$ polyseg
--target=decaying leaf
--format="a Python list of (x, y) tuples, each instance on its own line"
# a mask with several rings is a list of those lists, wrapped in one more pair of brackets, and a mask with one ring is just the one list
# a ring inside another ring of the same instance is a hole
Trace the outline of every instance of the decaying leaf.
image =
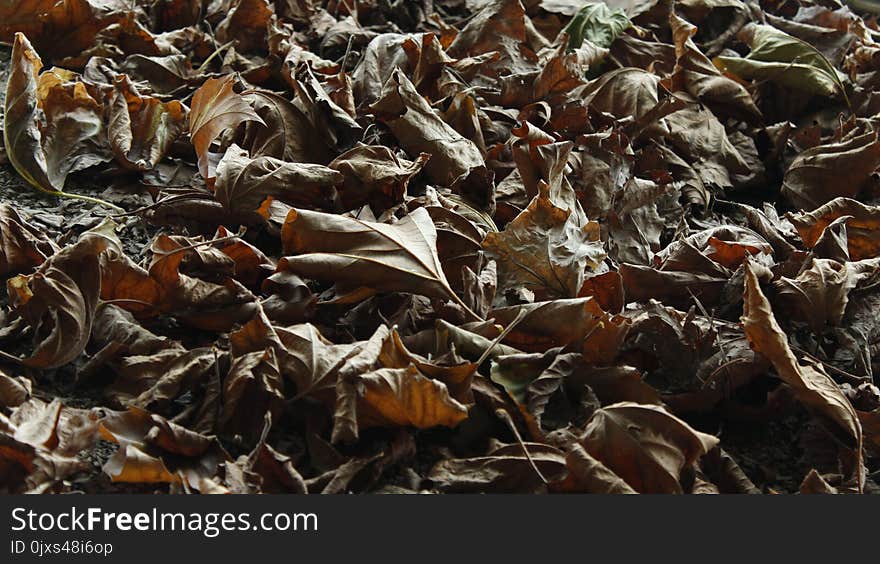
[(108, 139), (117, 159), (124, 166), (140, 170), (151, 170), (166, 154), (177, 137), (181, 135), (185, 128), (185, 111), (183, 105), (177, 101), (163, 102), (154, 97), (141, 95), (126, 75), (119, 75), (114, 84), (114, 91), (111, 97), (107, 130)]
[(523, 212), (502, 231), (489, 233), (483, 241), (483, 248), (498, 264), (502, 291), (513, 288), (522, 287), (535, 291), (536, 295), (563, 298), (575, 297), (583, 284), (585, 274), (598, 268), (605, 257), (605, 252), (598, 238), (598, 225), (594, 223), (580, 224), (578, 216), (570, 210), (556, 207), (550, 198), (549, 185), (542, 183), (540, 192)]
[(614, 472), (636, 491), (642, 493), (681, 493), (682, 489), (679, 481), (682, 470), (718, 444), (718, 438), (694, 430), (683, 421), (670, 414), (661, 407), (624, 402), (600, 409), (592, 417), (586, 428), (580, 443), (586, 451)]
[(736, 81), (723, 75), (699, 49), (692, 40), (692, 36), (697, 32), (697, 28), (674, 14), (670, 14), (670, 23), (675, 43), (677, 64), (674, 70), (673, 80), (681, 82), (684, 89), (697, 98), (721, 113), (737, 115), (750, 120), (759, 119), (761, 114), (748, 91)]
[(21, 217), (14, 207), (3, 202), (0, 206), (0, 273), (6, 275), (11, 274), (26, 273), (40, 265), (57, 250), (57, 245), (41, 231)]
[(779, 326), (768, 301), (762, 291), (751, 263), (746, 262), (743, 322), (746, 334), (752, 347), (772, 363), (780, 378), (793, 389), (797, 398), (826, 421), (835, 437), (848, 449), (853, 450), (856, 463), (848, 469), (860, 490), (862, 486), (862, 431), (858, 416), (847, 398), (819, 364), (813, 363), (804, 365), (798, 361), (790, 349), (787, 338)]
[(521, 446), (517, 444), (501, 445), (481, 457), (443, 460), (434, 466), (428, 476), (434, 486), (443, 491), (460, 493), (487, 492), (503, 493), (516, 491), (525, 492), (536, 492), (546, 486), (545, 480), (560, 479), (565, 473), (565, 456), (561, 451), (548, 445), (528, 443)]
[(222, 205), (231, 211), (242, 213), (256, 212), (267, 198), (271, 197), (294, 206), (323, 210), (333, 210), (336, 198), (336, 186), (342, 182), (343, 175), (323, 165), (285, 162), (270, 156), (262, 156), (252, 159), (245, 150), (234, 144), (228, 149), (216, 167), (215, 196)]
[(724, 56), (715, 59), (721, 68), (726, 71), (746, 79), (762, 79), (774, 81), (793, 89), (826, 96), (845, 95), (839, 72), (814, 46), (769, 25), (749, 24), (740, 32), (752, 49), (745, 58)]
[(459, 134), (436, 114), (425, 99), (420, 96), (411, 82), (403, 73), (396, 70), (385, 85), (382, 97), (371, 106), (379, 119), (387, 124), (404, 149), (415, 159), (424, 152), (432, 156), (425, 166), (425, 171), (433, 181), (442, 186), (448, 186), (471, 199), (475, 203), (491, 210), (494, 202), (492, 187), (492, 174), (486, 167), (483, 157), (474, 143)]
[(229, 457), (216, 442), (139, 408), (131, 408), (126, 411), (109, 414), (100, 421), (99, 431), (102, 437), (119, 445), (119, 449), (104, 465), (103, 470), (113, 481), (135, 483), (165, 483), (180, 484), (204, 493), (219, 493), (225, 491), (212, 477), (217, 467)]
[(804, 210), (817, 208), (838, 197), (855, 198), (880, 164), (880, 142), (873, 127), (869, 126), (864, 132), (854, 131), (843, 139), (814, 147), (803, 152), (793, 161), (786, 172), (782, 187), (783, 194), (796, 206)]
[(790, 215), (789, 219), (796, 228), (806, 248), (813, 248), (831, 224), (838, 220), (844, 220), (846, 227), (846, 238), (848, 255), (854, 260), (870, 259), (880, 255), (880, 245), (876, 231), (880, 229), (880, 208), (865, 205), (852, 198), (837, 198), (810, 212), (802, 212)]
[(0, 468), (3, 477), (0, 481), (0, 487), (11, 493), (51, 491), (57, 485), (77, 474), (88, 470), (88, 465), (77, 458), (76, 454), (91, 447), (97, 442), (98, 416), (96, 412), (68, 407), (56, 398), (50, 404), (33, 397), (16, 405), (9, 417), (0, 415)]
[(340, 172), (344, 178), (342, 186), (338, 188), (340, 209), (346, 211), (368, 204), (372, 205), (377, 209), (385, 209), (402, 202), (410, 179), (421, 171), (431, 157), (427, 154), (420, 155), (412, 162), (400, 159), (386, 147), (361, 145), (344, 153), (332, 161), (328, 166), (332, 169)]
[(189, 133), (198, 158), (199, 171), (204, 178), (213, 178), (213, 170), (209, 158), (209, 149), (214, 140), (223, 132), (244, 122), (254, 121), (265, 125), (260, 117), (240, 94), (234, 92), (235, 77), (230, 74), (221, 79), (209, 78), (193, 95), (191, 110), (189, 117)]
[(350, 388), (357, 396), (357, 419), (360, 427), (384, 425), (412, 426), (418, 428), (428, 428), (438, 426), (454, 427), (467, 417), (467, 408), (449, 396), (449, 391), (443, 383), (421, 375), (417, 368), (412, 367), (397, 369), (386, 368), (358, 376), (352, 376), (353, 380), (350, 384)]
[(307, 277), (329, 280), (354, 288), (364, 285), (379, 291), (408, 291), (440, 299), (451, 299), (460, 303), (460, 299), (450, 287), (440, 264), (436, 248), (437, 233), (428, 213), (420, 207), (396, 224), (389, 225), (303, 210), (292, 210), (285, 221), (282, 238), (286, 255), (278, 264), (279, 270), (292, 272)]
[(34, 349), (29, 357), (21, 359), (22, 364), (42, 368), (54, 368), (70, 362), (82, 352), (88, 341), (101, 287), (101, 278), (98, 255), (108, 246), (104, 237), (89, 232), (74, 245), (60, 251), (48, 259), (37, 271), (30, 275), (20, 275), (7, 280), (7, 292), (18, 314), (34, 329)]
[(104, 132), (100, 105), (87, 90), (84, 83), (75, 79), (70, 72), (54, 68), (40, 74), (43, 67), (42, 60), (23, 34), (15, 33), (10, 75), (6, 85), (4, 116), (4, 145), (8, 156), (16, 171), (30, 184), (39, 190), (61, 196), (67, 175), (73, 172), (108, 160), (102, 144)]

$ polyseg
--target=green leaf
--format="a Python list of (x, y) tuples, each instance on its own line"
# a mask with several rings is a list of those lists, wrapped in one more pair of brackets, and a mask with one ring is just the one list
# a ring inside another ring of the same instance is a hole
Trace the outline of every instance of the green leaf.
[(578, 11), (564, 31), (569, 35), (568, 49), (578, 48), (583, 44), (584, 40), (588, 40), (599, 47), (608, 48), (619, 35), (632, 24), (623, 10), (609, 8), (605, 3), (598, 3), (585, 6)]
[(747, 57), (716, 57), (715, 64), (722, 70), (746, 79), (768, 80), (792, 89), (830, 97), (845, 93), (839, 74), (833, 66), (822, 54), (809, 44), (769, 25), (752, 24), (747, 30), (751, 51)]

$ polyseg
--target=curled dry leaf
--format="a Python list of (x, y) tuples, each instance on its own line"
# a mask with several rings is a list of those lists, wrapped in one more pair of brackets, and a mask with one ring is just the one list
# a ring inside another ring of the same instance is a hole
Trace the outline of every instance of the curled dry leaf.
[(315, 164), (285, 162), (270, 156), (249, 157), (248, 152), (233, 144), (226, 151), (216, 168), (215, 197), (229, 211), (244, 214), (257, 212), (267, 198), (272, 197), (294, 206), (331, 211), (335, 206), (336, 186), (343, 182), (343, 174), (324, 166)]
[(104, 133), (100, 105), (87, 90), (85, 84), (79, 80), (70, 81), (72, 73), (59, 69), (51, 69), (41, 74), (42, 60), (23, 34), (15, 33), (10, 73), (6, 86), (4, 114), (4, 145), (8, 156), (16, 171), (30, 184), (39, 190), (60, 195), (69, 173), (106, 161), (108, 157), (101, 144)]
[(437, 231), (427, 211), (420, 207), (395, 224), (390, 225), (304, 210), (292, 210), (284, 224), (282, 239), (286, 256), (279, 261), (278, 269), (307, 277), (333, 281), (351, 288), (365, 286), (378, 291), (398, 291), (411, 292), (439, 299), (451, 299), (461, 304), (461, 300), (450, 287), (439, 260), (436, 247)]
[(862, 431), (858, 416), (847, 398), (835, 383), (818, 363), (800, 364), (792, 352), (787, 337), (778, 324), (769, 303), (760, 287), (754, 268), (749, 260), (746, 264), (745, 276), (744, 307), (742, 320), (745, 332), (753, 349), (767, 358), (773, 365), (780, 378), (791, 387), (798, 399), (809, 409), (821, 417), (835, 437), (848, 449), (852, 451), (856, 462), (847, 469), (861, 490), (862, 484)]
[(429, 154), (422, 154), (413, 162), (400, 159), (387, 147), (381, 146), (360, 145), (335, 158), (328, 166), (332, 169), (340, 172), (344, 179), (340, 187), (338, 199), (340, 209), (344, 211), (355, 209), (367, 204), (372, 205), (376, 209), (386, 209), (403, 202), (410, 179), (421, 171), (430, 158)]
[(579, 217), (570, 210), (557, 208), (551, 200), (548, 184), (541, 182), (540, 192), (523, 212), (516, 217), (503, 231), (488, 233), (482, 244), (484, 251), (498, 263), (502, 292), (512, 288), (523, 287), (535, 291), (538, 298), (571, 298), (577, 295), (584, 281), (585, 273), (596, 270), (605, 258), (605, 251), (598, 239), (598, 223), (579, 224)]
[(57, 398), (49, 404), (34, 397), (18, 404), (9, 417), (0, 415), (0, 476), (0, 488), (9, 493), (18, 493), (48, 491), (59, 483), (77, 474), (88, 470), (88, 465), (76, 457), (78, 453), (93, 446), (97, 440), (97, 416), (95, 412), (67, 407)]
[(184, 105), (175, 100), (163, 102), (153, 96), (142, 96), (126, 75), (119, 75), (114, 82), (114, 90), (109, 99), (109, 116), (107, 128), (108, 140), (118, 161), (125, 167), (140, 170), (151, 170), (166, 154), (175, 140), (182, 134), (186, 127), (186, 117)]
[(251, 442), (259, 439), (260, 425), (267, 415), (276, 419), (283, 407), (284, 396), (283, 382), (274, 349), (270, 347), (265, 350), (248, 353), (234, 359), (223, 384), (223, 404), (220, 419), (221, 428), (227, 433), (241, 435)]
[(335, 153), (350, 147), (363, 136), (363, 129), (347, 112), (332, 100), (316, 77), (311, 67), (305, 63), (301, 63), (297, 69), (293, 85), (297, 95), (296, 105), (307, 117), (312, 127), (312, 134), (323, 140), (325, 147)]
[(233, 260), (218, 250), (207, 255), (220, 267), (219, 282), (192, 276), (182, 271), (186, 259), (193, 256), (198, 257), (197, 250), (205, 246), (199, 242), (192, 243), (185, 238), (176, 236), (160, 235), (152, 242), (151, 249), (153, 256), (148, 271), (150, 276), (161, 288), (161, 311), (172, 312), (177, 317), (194, 326), (209, 330), (216, 329), (223, 330), (248, 319), (253, 315), (255, 307), (255, 296), (232, 277), (236, 265)]
[[(526, 351), (542, 352), (554, 347), (572, 346), (583, 351), (590, 359), (607, 360), (616, 357), (618, 347), (626, 334), (629, 323), (620, 316), (612, 316), (604, 312), (593, 298), (574, 298), (534, 303), (493, 309), (488, 316), (503, 326), (510, 324), (523, 312), (523, 317), (505, 338), (506, 343)], [(557, 319), (567, 319), (565, 324), (558, 323)]]
[(425, 167), (426, 174), (438, 185), (451, 187), (477, 204), (490, 210), (494, 207), (492, 174), (486, 167), (483, 156), (473, 142), (463, 137), (437, 115), (428, 103), (416, 90), (412, 83), (400, 70), (396, 70), (387, 81), (381, 98), (371, 106), (377, 117), (389, 127), (403, 148), (415, 159), (425, 152), (431, 156)]
[(0, 203), (0, 273), (5, 275), (30, 272), (34, 268), (39, 266), (58, 249), (57, 245), (42, 232), (22, 218), (12, 205), (5, 203)]
[(193, 94), (191, 110), (189, 117), (189, 133), (198, 158), (199, 171), (205, 179), (213, 178), (214, 171), (209, 158), (209, 149), (214, 140), (226, 130), (237, 126), (243, 122), (253, 121), (265, 125), (260, 117), (241, 95), (234, 91), (235, 75), (228, 75), (220, 79), (210, 78)]
[(364, 374), (350, 376), (351, 380), (342, 389), (355, 393), (357, 397), (357, 419), (359, 428), (394, 425), (399, 426), (411, 426), (424, 429), (439, 426), (454, 427), (468, 417), (468, 408), (450, 396), (448, 388), (442, 382), (423, 376), (415, 366), (404, 368), (385, 368)]
[(55, 0), (29, 0), (21, 2), (8, 2), (0, 6), (0, 41), (13, 42), (15, 33), (23, 32), (40, 48), (59, 58), (68, 55), (77, 55), (93, 46), (100, 31), (113, 24), (129, 18), (131, 13), (131, 5), (123, 0), (65, 0), (60, 2)]
[(11, 408), (16, 407), (27, 401), (31, 394), (32, 386), (30, 380), (23, 377), (12, 377), (0, 370), (0, 408)]
[(844, 316), (850, 290), (854, 288), (857, 282), (848, 265), (826, 259), (814, 259), (810, 268), (802, 271), (796, 278), (781, 277), (773, 283), (781, 300), (787, 303), (795, 313), (795, 318), (806, 322), (817, 335), (828, 325), (839, 325)]
[(719, 444), (717, 438), (697, 431), (659, 406), (623, 402), (600, 409), (592, 417), (579, 441), (584, 450), (623, 479), (629, 486), (639, 493), (682, 493), (681, 471)]
[(289, 162), (298, 162), (325, 163), (329, 161), (326, 151), (322, 151), (320, 145), (311, 142), (312, 127), (306, 115), (291, 102), (280, 95), (260, 90), (250, 90), (242, 93), (242, 97), (249, 103), (262, 121), (246, 121), (240, 124), (233, 137), (233, 142), (246, 150), (252, 158), (267, 156)]
[(554, 491), (605, 494), (634, 494), (638, 493), (620, 477), (598, 460), (592, 456), (579, 444), (574, 443), (566, 455), (566, 462), (568, 474), (564, 480), (553, 485)]
[(101, 288), (101, 276), (98, 256), (107, 246), (107, 239), (95, 233), (86, 233), (76, 244), (60, 251), (51, 257), (32, 275), (20, 275), (7, 280), (7, 291), (11, 302), (20, 316), (34, 329), (34, 349), (30, 356), (19, 361), (26, 365), (41, 368), (54, 368), (70, 362), (82, 352), (88, 342)]
[(564, 476), (566, 471), (565, 454), (550, 445), (535, 443), (500, 445), (481, 457), (458, 459), (447, 459), (436, 464), (431, 470), (427, 477), (439, 491), (454, 493), (472, 493), (536, 492), (546, 487), (546, 481), (558, 480)]
[(115, 482), (144, 483), (163, 483), (181, 484), (204, 493), (217, 493), (223, 489), (213, 479), (216, 468), (229, 457), (215, 441), (142, 409), (131, 407), (127, 411), (110, 413), (100, 421), (99, 431), (103, 439), (119, 444), (119, 450), (104, 464), (103, 471)]
[(788, 218), (797, 230), (806, 247), (813, 248), (831, 224), (838, 220), (844, 220), (846, 227), (847, 251), (852, 260), (859, 260), (873, 258), (880, 255), (880, 239), (877, 234), (880, 230), (880, 208), (866, 205), (856, 200), (841, 197), (834, 199), (812, 211), (789, 214)]
[(673, 75), (673, 81), (681, 81), (683, 89), (722, 114), (737, 115), (745, 119), (754, 121), (762, 117), (751, 95), (741, 84), (730, 78), (723, 75), (699, 49), (692, 40), (692, 36), (697, 32), (697, 28), (673, 13), (670, 16), (670, 23), (674, 38), (677, 60)]
[[(638, 68), (623, 68), (605, 73), (585, 87), (583, 94), (585, 102), (591, 107), (599, 111), (608, 113), (618, 118), (632, 117), (638, 121), (643, 119), (659, 104), (658, 87), (661, 79), (653, 74)], [(661, 119), (649, 124), (648, 131), (652, 133), (663, 133), (668, 131), (664, 120)]]
[(781, 191), (789, 201), (800, 209), (812, 209), (823, 205), (838, 197), (852, 198), (857, 196), (880, 164), (880, 141), (873, 126), (867, 126), (864, 131), (857, 130), (842, 139), (808, 149), (797, 156), (786, 171)]

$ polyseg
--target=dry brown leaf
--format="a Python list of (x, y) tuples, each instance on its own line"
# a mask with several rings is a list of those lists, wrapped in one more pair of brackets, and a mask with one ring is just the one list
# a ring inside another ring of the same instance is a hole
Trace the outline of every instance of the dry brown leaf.
[(680, 82), (683, 89), (702, 101), (718, 113), (731, 115), (752, 121), (760, 120), (762, 115), (748, 91), (738, 82), (720, 72), (709, 59), (699, 50), (692, 38), (698, 28), (671, 12), (669, 17), (675, 45), (677, 62), (673, 74), (673, 82)]
[(30, 272), (34, 268), (39, 266), (50, 256), (58, 250), (58, 246), (41, 231), (21, 217), (14, 207), (5, 202), (0, 204), (0, 274), (4, 275)]
[(34, 330), (34, 350), (30, 356), (20, 360), (24, 365), (42, 368), (54, 368), (72, 361), (83, 351), (89, 339), (91, 328), (101, 289), (101, 276), (98, 256), (108, 245), (107, 239), (95, 233), (87, 232), (77, 243), (60, 251), (48, 259), (34, 274), (17, 276), (6, 281), (11, 303), (18, 313)]
[(119, 444), (119, 450), (104, 464), (103, 471), (115, 482), (184, 484), (189, 487), (205, 493), (215, 493), (222, 489), (213, 479), (217, 467), (229, 457), (216, 441), (172, 423), (161, 417), (141, 409), (133, 407), (126, 411), (110, 413), (101, 420), (99, 428), (102, 438)]
[(853, 131), (843, 139), (837, 140), (808, 149), (797, 156), (786, 171), (782, 186), (782, 193), (794, 206), (803, 210), (816, 208), (825, 204), (838, 197), (852, 198), (857, 197), (874, 172), (880, 165), (880, 141), (873, 126), (865, 125), (864, 127)]
[(142, 171), (152, 169), (166, 154), (175, 140), (182, 134), (186, 127), (186, 115), (184, 106), (176, 100), (165, 102), (151, 96), (142, 96), (126, 75), (119, 75), (114, 82), (114, 90), (110, 97), (107, 131), (108, 140), (118, 162), (126, 167)]
[(344, 211), (353, 210), (369, 203), (375, 210), (384, 210), (403, 202), (410, 179), (419, 173), (430, 159), (430, 155), (422, 154), (414, 161), (400, 160), (388, 147), (365, 145), (359, 145), (334, 159), (328, 166), (342, 174), (344, 180), (338, 189), (339, 210)]
[(855, 286), (857, 282), (847, 263), (843, 264), (836, 261), (825, 259), (813, 259), (810, 269), (805, 269), (795, 278), (781, 277), (773, 283), (782, 303), (788, 306), (794, 313), (794, 318), (807, 323), (816, 334), (820, 334), (829, 325), (836, 326), (840, 324), (845, 314), (849, 293)]
[[(492, 449), (485, 456), (472, 458), (456, 459), (448, 459), (438, 462), (430, 471), (428, 478), (440, 491), (453, 493), (473, 493), (538, 492), (546, 487), (546, 482), (560, 479), (565, 475), (566, 467), (565, 454), (552, 446), (536, 443), (525, 443), (524, 448), (519, 444), (502, 445)], [(540, 475), (535, 470), (535, 466), (539, 469)], [(529, 456), (523, 451), (525, 446)]]
[(847, 251), (852, 260), (859, 260), (873, 258), (880, 255), (880, 236), (880, 208), (866, 205), (856, 200), (840, 197), (834, 199), (812, 211), (788, 214), (788, 218), (798, 231), (805, 246), (809, 248), (815, 247), (825, 231), (834, 221), (843, 220), (846, 226)]
[(598, 240), (598, 225), (594, 222), (580, 225), (578, 216), (570, 210), (557, 207), (551, 201), (548, 184), (541, 182), (539, 193), (524, 211), (520, 214), (501, 232), (489, 232), (483, 242), (483, 249), (498, 263), (501, 292), (521, 286), (535, 291), (538, 299), (575, 297), (581, 288), (587, 272), (596, 270), (605, 258), (604, 246)]
[(77, 79), (73, 72), (54, 68), (40, 74), (43, 66), (40, 57), (23, 34), (15, 33), (10, 74), (6, 87), (4, 119), (4, 143), (7, 155), (18, 173), (30, 184), (39, 190), (57, 194), (63, 189), (67, 176), (71, 173), (108, 160), (109, 153), (104, 149), (104, 131), (101, 106), (87, 90), (85, 84)]
[(279, 261), (278, 269), (307, 277), (334, 281), (352, 288), (367, 286), (378, 291), (401, 291), (417, 293), (433, 298), (454, 300), (461, 305), (461, 300), (451, 288), (445, 276), (436, 251), (437, 231), (426, 210), (418, 208), (394, 225), (364, 221), (347, 217), (302, 210), (292, 210), (288, 216), (282, 232), (282, 240), (286, 256)]
[[(384, 368), (361, 375), (350, 375), (351, 385), (343, 388), (357, 394), (357, 419), (359, 428), (378, 426), (411, 426), (423, 429), (439, 426), (454, 427), (467, 418), (468, 411), (467, 407), (450, 397), (448, 387), (439, 381), (423, 376), (415, 366), (404, 368)], [(344, 397), (338, 401), (346, 401)]]
[(286, 162), (269, 156), (249, 157), (248, 152), (233, 144), (226, 151), (216, 168), (215, 197), (228, 211), (242, 214), (257, 213), (267, 198), (274, 198), (292, 206), (329, 211), (334, 209), (337, 196), (335, 187), (343, 182), (343, 175), (327, 167), (315, 164)]
[(389, 127), (401, 145), (413, 159), (424, 153), (429, 154), (430, 159), (425, 166), (426, 173), (432, 181), (441, 186), (449, 187), (468, 198), (476, 204), (490, 211), (494, 208), (493, 175), (486, 167), (483, 156), (473, 142), (463, 137), (437, 115), (428, 103), (416, 90), (412, 83), (400, 70), (396, 70), (385, 84), (382, 97), (370, 106), (377, 117)]
[(230, 369), (223, 382), (223, 403), (220, 418), (221, 429), (231, 435), (240, 435), (250, 442), (256, 442), (260, 437), (261, 425), (267, 414), (276, 420), (284, 405), (284, 384), (274, 349), (270, 347), (265, 350), (248, 353), (233, 359)]
[(255, 296), (233, 278), (235, 262), (217, 249), (210, 260), (219, 260), (220, 268), (229, 270), (219, 272), (219, 283), (186, 274), (181, 271), (184, 261), (191, 256), (199, 256), (197, 249), (206, 247), (177, 236), (160, 235), (153, 240), (151, 251), (153, 255), (148, 271), (150, 277), (158, 283), (162, 291), (161, 308), (189, 324), (207, 330), (224, 330), (253, 316), (255, 305)]
[(680, 481), (681, 471), (719, 444), (718, 438), (697, 431), (659, 406), (623, 402), (597, 410), (588, 424), (579, 442), (590, 455), (601, 462), (639, 493), (683, 493)]
[(553, 485), (554, 491), (577, 493), (612, 494), (634, 494), (638, 493), (621, 478), (608, 468), (600, 461), (593, 457), (580, 445), (575, 442), (570, 448), (566, 456), (566, 463), (568, 470), (568, 474), (564, 480)]
[(306, 115), (292, 103), (280, 95), (260, 90), (250, 90), (242, 93), (243, 98), (250, 104), (262, 121), (244, 121), (236, 130), (232, 138), (233, 142), (246, 150), (252, 158), (267, 156), (288, 162), (325, 164), (331, 159), (320, 145), (311, 142), (312, 127)]
[(809, 409), (822, 418), (834, 436), (848, 449), (852, 451), (856, 462), (847, 469), (861, 491), (863, 481), (862, 472), (862, 431), (858, 416), (849, 401), (837, 385), (826, 373), (820, 364), (812, 363), (805, 365), (799, 363), (789, 346), (787, 337), (778, 324), (768, 301), (761, 289), (753, 266), (750, 261), (746, 263), (745, 279), (744, 307), (742, 320), (745, 332), (753, 349), (767, 358), (773, 365), (780, 378), (793, 389), (796, 397)]
[(199, 171), (206, 180), (214, 177), (214, 171), (209, 158), (209, 149), (214, 140), (225, 131), (242, 123), (252, 121), (265, 125), (260, 117), (241, 95), (233, 90), (235, 79), (234, 75), (227, 75), (221, 79), (209, 78), (193, 95), (191, 109), (189, 116), (189, 133), (198, 158)]

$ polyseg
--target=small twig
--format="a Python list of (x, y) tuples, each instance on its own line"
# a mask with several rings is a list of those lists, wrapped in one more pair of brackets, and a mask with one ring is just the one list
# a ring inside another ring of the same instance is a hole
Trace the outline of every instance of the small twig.
[[(715, 341), (717, 344), (722, 355), (722, 363), (721, 367), (726, 367), (728, 358), (724, 347), (720, 337), (720, 333), (715, 326), (714, 314), (709, 316), (709, 314), (697, 296), (693, 293), (688, 286), (687, 290), (704, 316), (709, 319), (710, 328), (715, 335)], [(728, 377), (729, 379), (729, 373), (727, 373)]]
[(195, 75), (201, 74), (206, 68), (209, 63), (216, 57), (225, 50), (231, 46), (236, 43), (236, 40), (232, 40), (216, 48), (214, 52), (205, 59), (201, 64), (195, 71)]
[(508, 425), (522, 449), (533, 470), (546, 486), (549, 482), (544, 475), (543, 475), (533, 459), (509, 413), (503, 409), (499, 408), (495, 410), (495, 414), (504, 421)]
[[(220, 371), (219, 358), (219, 354), (216, 347), (212, 347), (212, 350), (214, 358), (214, 374), (217, 382), (218, 390), (218, 401), (216, 402), (215, 413), (215, 418), (214, 425), (216, 426), (222, 415), (222, 408), (223, 400), (222, 395), (223, 391), (222, 380), (222, 376)], [(268, 429), (264, 429), (264, 434), (268, 433)]]
[(101, 307), (107, 305), (114, 305), (120, 303), (131, 303), (145, 306), (154, 309), (158, 310), (159, 308), (154, 304), (140, 300), (134, 299), (116, 298), (118, 299), (104, 300), (100, 300), (96, 307)]
[(354, 35), (350, 35), (347, 44), (346, 50), (342, 59), (340, 66), (341, 71), (344, 73), (345, 71), (347, 60), (352, 48), (353, 41)]
[(10, 354), (4, 351), (0, 350), (0, 360), (5, 360), (17, 364), (22, 364), (23, 359)]
[(245, 232), (245, 228), (242, 228), (238, 233), (231, 235), (185, 246), (164, 253), (155, 261), (158, 262), (167, 258), (177, 253), (195, 249), (200, 247), (212, 245), (241, 238)]
[[(124, 213), (116, 214), (109, 217), (113, 218), (118, 218), (137, 215), (155, 208), (164, 205), (180, 200), (192, 199), (192, 194), (184, 194), (180, 195), (172, 196), (165, 198), (146, 206), (127, 212), (123, 210)], [(202, 199), (208, 199), (207, 197)]]
[(475, 366), (480, 366), (488, 357), (493, 349), (526, 317), (526, 313), (525, 309), (521, 307), (517, 315), (497, 337), (492, 342), (483, 353), (475, 364)]
[(849, 383), (854, 384), (859, 384), (872, 381), (871, 377), (860, 377), (840, 369), (820, 359), (814, 355), (796, 346), (791, 345), (792, 350), (820, 364), (830, 372), (844, 379)]
[(740, 31), (750, 19), (750, 14), (748, 9), (744, 9), (737, 12), (729, 27), (715, 38), (709, 41), (703, 45), (705, 55), (711, 59), (723, 50), (726, 43)]

